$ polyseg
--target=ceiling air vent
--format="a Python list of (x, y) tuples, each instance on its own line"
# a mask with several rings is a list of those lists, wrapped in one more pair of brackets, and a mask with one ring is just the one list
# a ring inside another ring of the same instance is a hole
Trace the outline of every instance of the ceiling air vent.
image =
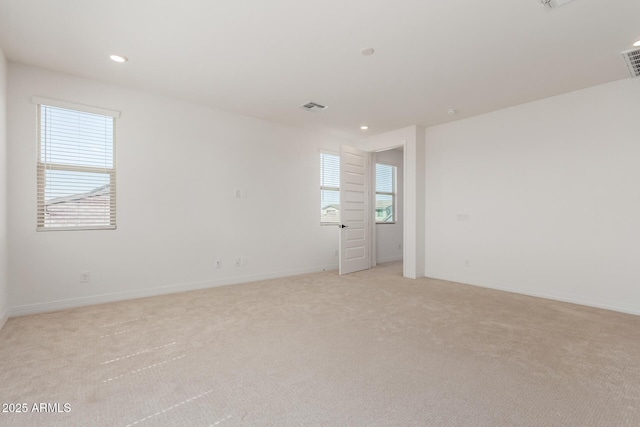
[(305, 110), (317, 112), (324, 110), (328, 107), (314, 102), (309, 102), (305, 104), (300, 107), (304, 109), (306, 109)]
[(544, 6), (551, 8), (556, 8), (564, 5), (574, 0), (539, 0), (543, 7)]
[(637, 49), (633, 49), (621, 52), (625, 60), (628, 67), (630, 73), (632, 77), (640, 77), (640, 48), (635, 48)]

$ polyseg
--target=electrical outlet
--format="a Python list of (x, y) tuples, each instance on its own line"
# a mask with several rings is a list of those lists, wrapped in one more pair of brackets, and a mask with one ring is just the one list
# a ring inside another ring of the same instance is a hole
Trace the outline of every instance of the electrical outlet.
[(242, 263), (242, 262), (241, 258), (236, 258), (235, 262), (235, 266), (237, 267), (241, 267)]
[(247, 266), (248, 262), (247, 258), (245, 257), (243, 258), (242, 259), (242, 265), (243, 267)]
[(334, 256), (337, 257), (339, 256), (339, 250), (335, 250), (335, 252)]
[(216, 269), (220, 269), (222, 266), (222, 260), (220, 259), (216, 259), (215, 262), (215, 267)]
[(81, 275), (80, 282), (83, 283), (89, 283), (90, 281), (90, 272), (82, 272)]
[(465, 259), (465, 267), (468, 267), (466, 268), (470, 267), (471, 262), (470, 259)]

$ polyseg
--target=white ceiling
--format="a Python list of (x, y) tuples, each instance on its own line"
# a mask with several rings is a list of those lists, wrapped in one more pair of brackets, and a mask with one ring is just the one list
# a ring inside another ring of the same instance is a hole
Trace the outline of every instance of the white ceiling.
[[(620, 79), (630, 77), (620, 53), (640, 38), (640, 0), (577, 0), (554, 10), (544, 9), (537, 0), (108, 0), (0, 0), (0, 44), (10, 60), (204, 104), (221, 109), (291, 125), (332, 132), (353, 139), (415, 124), (429, 126)], [(310, 100), (330, 106), (320, 114), (304, 111), (298, 107)], [(127, 64), (116, 64), (107, 58), (114, 51), (130, 57)], [(362, 57), (359, 52), (364, 47), (375, 47), (375, 55)], [(452, 106), (460, 112), (453, 117), (446, 113)], [(365, 133), (358, 129), (364, 122), (371, 128)]]

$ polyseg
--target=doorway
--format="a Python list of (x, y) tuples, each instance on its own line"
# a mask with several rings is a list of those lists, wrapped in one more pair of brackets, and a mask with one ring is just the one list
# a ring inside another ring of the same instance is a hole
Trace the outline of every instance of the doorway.
[(405, 226), (404, 228), (404, 145), (367, 152), (348, 146), (342, 146), (339, 159), (340, 167), (340, 204), (341, 216), (339, 238), (339, 274), (345, 274), (373, 267), (380, 263), (403, 260)]
[(374, 207), (373, 228), (372, 265), (388, 262), (399, 261), (403, 260), (403, 240), (404, 226), (403, 222), (404, 212), (403, 206), (404, 198), (404, 148), (400, 146), (375, 152), (372, 156), (372, 194), (373, 192), (372, 203)]

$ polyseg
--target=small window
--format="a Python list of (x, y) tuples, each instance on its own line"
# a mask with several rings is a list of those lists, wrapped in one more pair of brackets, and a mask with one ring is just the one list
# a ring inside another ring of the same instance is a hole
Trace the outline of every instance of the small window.
[(376, 163), (376, 194), (375, 215), (376, 223), (395, 223), (396, 219), (396, 180), (397, 166)]
[(38, 103), (38, 150), (37, 173), (37, 230), (116, 229), (116, 180), (115, 157), (115, 117), (48, 105)]
[(338, 224), (340, 221), (340, 160), (339, 155), (322, 152), (320, 154), (320, 188), (321, 198), (320, 202), (321, 214), (320, 219), (321, 225), (328, 224)]

